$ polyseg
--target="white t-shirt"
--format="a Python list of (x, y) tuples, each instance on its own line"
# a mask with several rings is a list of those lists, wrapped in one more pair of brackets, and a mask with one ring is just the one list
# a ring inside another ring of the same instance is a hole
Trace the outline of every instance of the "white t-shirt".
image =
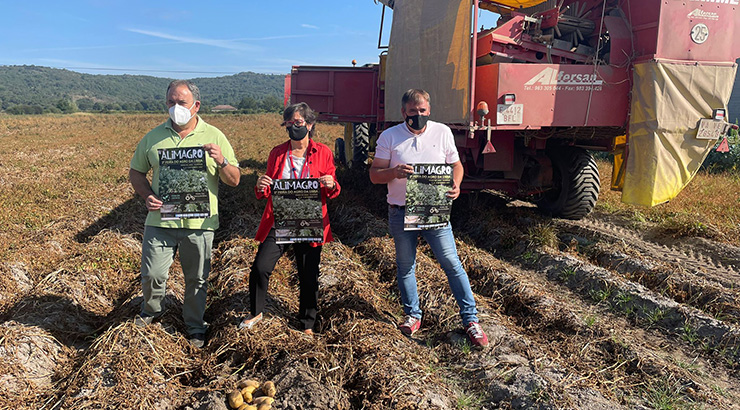
[[(440, 164), (452, 164), (459, 161), (459, 155), (455, 144), (454, 137), (449, 127), (441, 123), (428, 121), (426, 128), (422, 134), (413, 134), (403, 122), (382, 132), (377, 141), (375, 158), (391, 161), (389, 167), (394, 167), (400, 164), (415, 164), (419, 163)], [(387, 203), (401, 206), (405, 205), (406, 185), (406, 179), (395, 179), (388, 182)]]
[[(280, 180), (281, 179), (297, 179), (296, 176), (300, 178), (302, 174), (305, 177), (310, 174), (308, 168), (304, 174), (303, 169), (305, 162), (306, 157), (296, 157), (289, 154), (286, 157)], [(292, 165), (296, 166), (294, 171)], [(293, 161), (291, 165), (291, 156)]]

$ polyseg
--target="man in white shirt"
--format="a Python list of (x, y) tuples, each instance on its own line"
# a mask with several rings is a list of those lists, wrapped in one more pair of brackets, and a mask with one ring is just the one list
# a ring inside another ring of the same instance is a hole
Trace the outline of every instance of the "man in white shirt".
[(370, 179), (375, 184), (388, 184), (387, 200), (389, 204), (389, 231), (393, 237), (396, 251), (397, 279), (405, 316), (404, 322), (398, 326), (403, 333), (410, 336), (420, 328), (422, 313), (420, 308), (415, 271), (416, 248), (419, 234), (426, 240), (446, 274), (453, 294), (459, 306), (462, 323), (473, 346), (484, 347), (488, 345), (488, 338), (478, 322), (476, 305), (468, 277), (458, 257), (450, 223), (442, 228), (417, 231), (404, 231), (405, 200), (407, 176), (413, 174), (412, 163), (429, 163), (450, 164), (453, 169), (453, 186), (446, 195), (453, 200), (459, 196), (464, 169), (460, 161), (451, 130), (446, 125), (428, 120), (430, 113), (430, 98), (427, 92), (417, 89), (410, 89), (402, 96), (402, 114), (405, 122), (384, 131), (377, 140), (375, 157), (370, 170)]

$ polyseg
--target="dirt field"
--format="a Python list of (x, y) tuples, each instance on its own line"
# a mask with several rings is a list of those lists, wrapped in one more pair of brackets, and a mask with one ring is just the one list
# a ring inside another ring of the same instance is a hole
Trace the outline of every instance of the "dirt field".
[[(211, 323), (208, 346), (200, 352), (188, 346), (180, 313), (184, 283), (177, 262), (172, 269), (164, 318), (143, 330), (131, 323), (140, 306), (139, 259), (145, 209), (127, 182), (128, 164), (137, 141), (165, 118), (160, 115), (78, 115), (0, 118), (0, 254), (0, 409), (226, 409), (225, 394), (244, 378), (275, 381), (277, 409), (740, 409), (740, 290), (739, 219), (717, 223), (716, 213), (670, 209), (675, 219), (690, 219), (693, 226), (720, 227), (712, 230), (675, 229), (655, 217), (661, 210), (639, 211), (618, 207), (608, 189), (608, 166), (602, 165), (603, 199), (593, 214), (578, 222), (543, 217), (530, 205), (489, 193), (465, 194), (455, 202), (452, 218), (460, 256), (469, 275), (491, 346), (479, 352), (466, 343), (444, 273), (424, 243), (419, 248), (417, 272), (424, 316), (422, 330), (408, 339), (394, 327), (402, 317), (396, 287), (393, 243), (386, 230), (385, 188), (371, 185), (366, 174), (340, 170), (341, 196), (329, 204), (335, 242), (323, 248), (319, 332), (310, 339), (297, 330), (298, 290), (291, 256), (282, 258), (271, 279), (267, 319), (248, 332), (235, 329), (248, 304), (248, 272), (258, 244), (252, 238), (265, 204), (254, 198), (253, 187), (271, 148), (286, 139), (277, 115), (204, 117), (225, 132), (236, 149), (243, 171), (239, 187), (223, 187), (220, 195), (221, 229), (217, 232), (206, 319)], [(719, 182), (736, 206), (725, 214), (736, 219), (740, 181), (728, 178)], [(343, 127), (321, 124), (318, 140), (331, 146)], [(699, 178), (691, 183), (704, 187), (710, 183)]]

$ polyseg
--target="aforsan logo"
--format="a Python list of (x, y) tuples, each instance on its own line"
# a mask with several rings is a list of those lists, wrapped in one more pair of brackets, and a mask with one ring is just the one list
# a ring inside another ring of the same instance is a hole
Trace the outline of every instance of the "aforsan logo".
[(602, 85), (604, 80), (600, 80), (596, 74), (568, 74), (563, 71), (559, 71), (551, 67), (547, 67), (524, 84), (528, 86), (537, 84), (546, 85)]
[(694, 19), (715, 20), (719, 20), (719, 14), (712, 12), (708, 12), (697, 8), (688, 14), (687, 17), (690, 19)]

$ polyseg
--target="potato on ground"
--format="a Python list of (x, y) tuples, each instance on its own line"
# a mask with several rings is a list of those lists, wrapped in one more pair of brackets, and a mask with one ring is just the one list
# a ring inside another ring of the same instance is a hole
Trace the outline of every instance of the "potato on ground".
[(252, 403), (254, 391), (257, 389), (253, 386), (246, 386), (248, 387), (244, 387), (241, 391), (241, 395), (245, 403), (250, 403), (251, 401)]
[(267, 404), (271, 405), (274, 401), (274, 399), (268, 396), (263, 396), (255, 398), (252, 404), (255, 405), (259, 406), (263, 404)]
[(243, 397), (240, 391), (238, 390), (233, 390), (227, 395), (229, 406), (233, 409), (239, 409), (244, 403)]
[(242, 389), (246, 387), (253, 386), (255, 390), (256, 389), (259, 388), (260, 384), (258, 381), (250, 379), (246, 380), (243, 380), (239, 381), (237, 386)]
[(267, 381), (261, 386), (261, 390), (263, 394), (263, 395), (268, 396), (274, 398), (276, 394), (276, 389), (275, 384), (271, 381)]

